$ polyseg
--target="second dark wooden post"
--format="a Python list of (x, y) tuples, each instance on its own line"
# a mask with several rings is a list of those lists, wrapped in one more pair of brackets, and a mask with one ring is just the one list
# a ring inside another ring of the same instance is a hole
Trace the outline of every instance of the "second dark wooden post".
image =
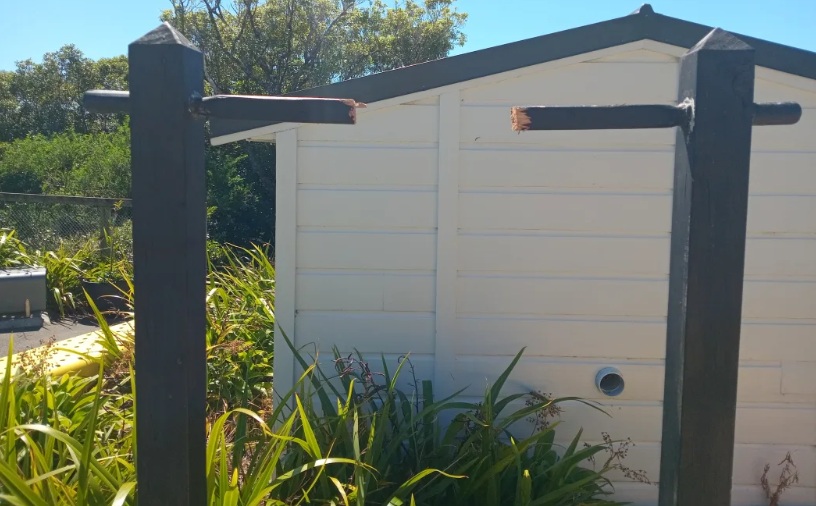
[(688, 125), (677, 131), (672, 228), (660, 487), (659, 506), (730, 506), (736, 407), (751, 139), (753, 112), (754, 50), (725, 31), (715, 30), (681, 58), (679, 100), (688, 102), (691, 116)]
[(206, 503), (205, 458), (205, 412), (206, 378), (205, 333), (206, 220), (204, 158), (204, 123), (190, 113), (191, 99), (203, 93), (203, 55), (169, 24), (163, 24), (129, 46), (129, 70), (132, 152), (133, 237), (134, 243), (137, 449), (138, 503), (142, 506), (198, 506)]

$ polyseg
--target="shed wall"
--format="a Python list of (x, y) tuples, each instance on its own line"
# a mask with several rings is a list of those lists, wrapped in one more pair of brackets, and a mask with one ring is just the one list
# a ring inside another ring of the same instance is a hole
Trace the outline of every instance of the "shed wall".
[[(304, 126), (296, 131), (296, 194), (288, 200), (295, 211), (296, 265), (290, 265), (296, 288), (277, 295), (293, 300), (296, 344), (315, 343), (325, 357), (334, 345), (348, 353), (353, 347), (376, 358), (383, 352), (393, 363), (409, 351), (418, 377), (435, 379), (439, 393), (471, 384), (465, 395), (478, 397), (523, 345), (526, 352), (506, 390), (534, 390), (601, 400), (614, 417), (608, 418), (579, 406), (568, 407), (559, 434), (570, 439), (581, 425), (588, 440), (599, 439), (602, 431), (635, 441), (626, 463), (658, 478), (668, 280), (674, 133), (670, 130), (512, 133), (508, 110), (513, 105), (552, 104), (674, 103), (676, 97), (677, 51), (654, 51), (646, 47), (611, 50), (590, 60), (563, 66), (548, 64), (468, 82), (401, 104), (361, 112), (356, 127)], [(816, 183), (816, 87), (812, 81), (758, 69), (756, 101), (797, 100), (806, 109), (798, 125), (754, 129), (734, 474), (734, 505), (763, 504), (759, 480), (764, 464), (776, 465), (790, 450), (800, 470), (800, 484), (784, 495), (785, 504), (816, 504)], [(617, 399), (602, 398), (592, 384), (596, 370), (609, 365), (621, 369), (627, 388)], [(658, 487), (631, 483), (616, 475), (617, 499), (654, 505)], [(277, 361), (291, 360), (291, 355), (278, 348)]]

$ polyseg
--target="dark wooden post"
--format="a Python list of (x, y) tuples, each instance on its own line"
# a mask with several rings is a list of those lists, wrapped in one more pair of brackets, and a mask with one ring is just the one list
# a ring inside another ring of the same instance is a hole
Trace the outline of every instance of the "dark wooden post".
[(754, 111), (754, 50), (727, 32), (716, 29), (683, 56), (680, 66), (679, 101), (689, 103), (690, 121), (677, 131), (673, 206), (660, 487), (659, 506), (730, 505), (736, 407), (752, 124)]
[(131, 113), (133, 222), (135, 299), (138, 503), (143, 506), (160, 505), (206, 505), (205, 439), (206, 371), (205, 338), (206, 217), (204, 163), (204, 122), (190, 113), (192, 103), (203, 94), (203, 54), (168, 24), (163, 24), (129, 46), (129, 108)]

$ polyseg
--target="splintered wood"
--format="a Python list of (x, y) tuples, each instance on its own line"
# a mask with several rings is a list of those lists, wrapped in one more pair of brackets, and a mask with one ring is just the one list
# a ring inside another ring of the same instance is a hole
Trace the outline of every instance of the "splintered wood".
[(512, 107), (511, 110), (511, 122), (513, 131), (521, 132), (520, 131), (528, 130), (531, 123), (531, 119), (527, 113), (527, 107)]
[(365, 108), (368, 106), (364, 103), (358, 102), (352, 99), (342, 99), (344, 104), (350, 107), (349, 114), (350, 119), (351, 118), (352, 122), (356, 123), (356, 109), (361, 108)]

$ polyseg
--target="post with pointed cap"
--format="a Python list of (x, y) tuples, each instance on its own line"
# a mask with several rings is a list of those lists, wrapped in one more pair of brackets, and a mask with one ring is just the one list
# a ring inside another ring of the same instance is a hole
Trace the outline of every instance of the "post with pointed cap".
[(672, 225), (669, 294), (659, 506), (730, 506), (735, 426), (748, 191), (754, 88), (754, 50), (727, 32), (715, 29), (684, 55), (680, 63), (679, 100), (691, 105), (689, 123), (677, 130)]
[(191, 99), (203, 95), (203, 54), (170, 25), (165, 23), (131, 44), (129, 48), (129, 77), (132, 147), (133, 238), (134, 244), (135, 315), (138, 503), (142, 506), (158, 505), (195, 506), (206, 504), (205, 459), (205, 413), (206, 379), (205, 334), (206, 219), (204, 161), (204, 123), (190, 112)]

